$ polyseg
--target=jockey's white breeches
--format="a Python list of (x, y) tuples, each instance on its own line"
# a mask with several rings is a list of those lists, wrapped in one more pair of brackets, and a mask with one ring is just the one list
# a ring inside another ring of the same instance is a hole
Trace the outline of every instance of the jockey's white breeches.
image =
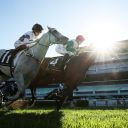
[(66, 50), (65, 46), (61, 44), (58, 44), (55, 50), (56, 50), (56, 52), (63, 55), (68, 54), (69, 54), (69, 56), (73, 55), (75, 54), (71, 52)]

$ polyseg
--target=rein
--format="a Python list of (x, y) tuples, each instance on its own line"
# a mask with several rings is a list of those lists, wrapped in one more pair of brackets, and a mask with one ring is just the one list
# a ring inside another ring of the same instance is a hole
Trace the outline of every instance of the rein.
[[(50, 37), (52, 33), (58, 40), (56, 42), (60, 42), (62, 40), (60, 39), (56, 36), (56, 35), (49, 31), (49, 43), (50, 41), (49, 45), (45, 45), (38, 42), (41, 40), (38, 40), (36, 44), (38, 44), (43, 47), (43, 46), (48, 47), (55, 43), (55, 42), (52, 42)], [(33, 44), (32, 48), (34, 46)]]

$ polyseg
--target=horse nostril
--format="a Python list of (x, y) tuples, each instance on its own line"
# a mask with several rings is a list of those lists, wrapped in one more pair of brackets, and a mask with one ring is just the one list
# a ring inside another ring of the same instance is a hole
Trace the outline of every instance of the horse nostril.
[(68, 40), (68, 38), (67, 37), (64, 37), (59, 40), (64, 43), (65, 45), (66, 43)]
[(68, 38), (66, 37), (63, 38), (65, 39), (63, 40), (68, 41)]

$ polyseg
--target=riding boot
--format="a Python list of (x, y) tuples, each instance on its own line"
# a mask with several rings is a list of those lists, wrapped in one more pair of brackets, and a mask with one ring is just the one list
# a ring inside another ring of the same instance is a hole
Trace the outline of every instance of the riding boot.
[(65, 69), (64, 68), (66, 62), (69, 58), (69, 54), (65, 54), (62, 61), (61, 69)]

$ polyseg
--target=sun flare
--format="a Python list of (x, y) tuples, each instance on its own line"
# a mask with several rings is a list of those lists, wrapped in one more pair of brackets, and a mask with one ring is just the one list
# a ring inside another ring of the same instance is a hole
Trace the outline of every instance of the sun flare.
[(93, 44), (94, 51), (98, 52), (98, 53), (111, 54), (109, 53), (113, 52), (114, 48), (114, 43), (112, 42), (107, 42), (105, 43), (101, 42), (97, 42)]
[(121, 30), (120, 27), (113, 23), (105, 22), (103, 23), (99, 23), (92, 25), (89, 29), (89, 34), (88, 34), (91, 39), (90, 41), (94, 48), (94, 51), (97, 51), (98, 53), (111, 54), (111, 52), (114, 52), (115, 45), (115, 41), (117, 41), (119, 36), (119, 31)]

